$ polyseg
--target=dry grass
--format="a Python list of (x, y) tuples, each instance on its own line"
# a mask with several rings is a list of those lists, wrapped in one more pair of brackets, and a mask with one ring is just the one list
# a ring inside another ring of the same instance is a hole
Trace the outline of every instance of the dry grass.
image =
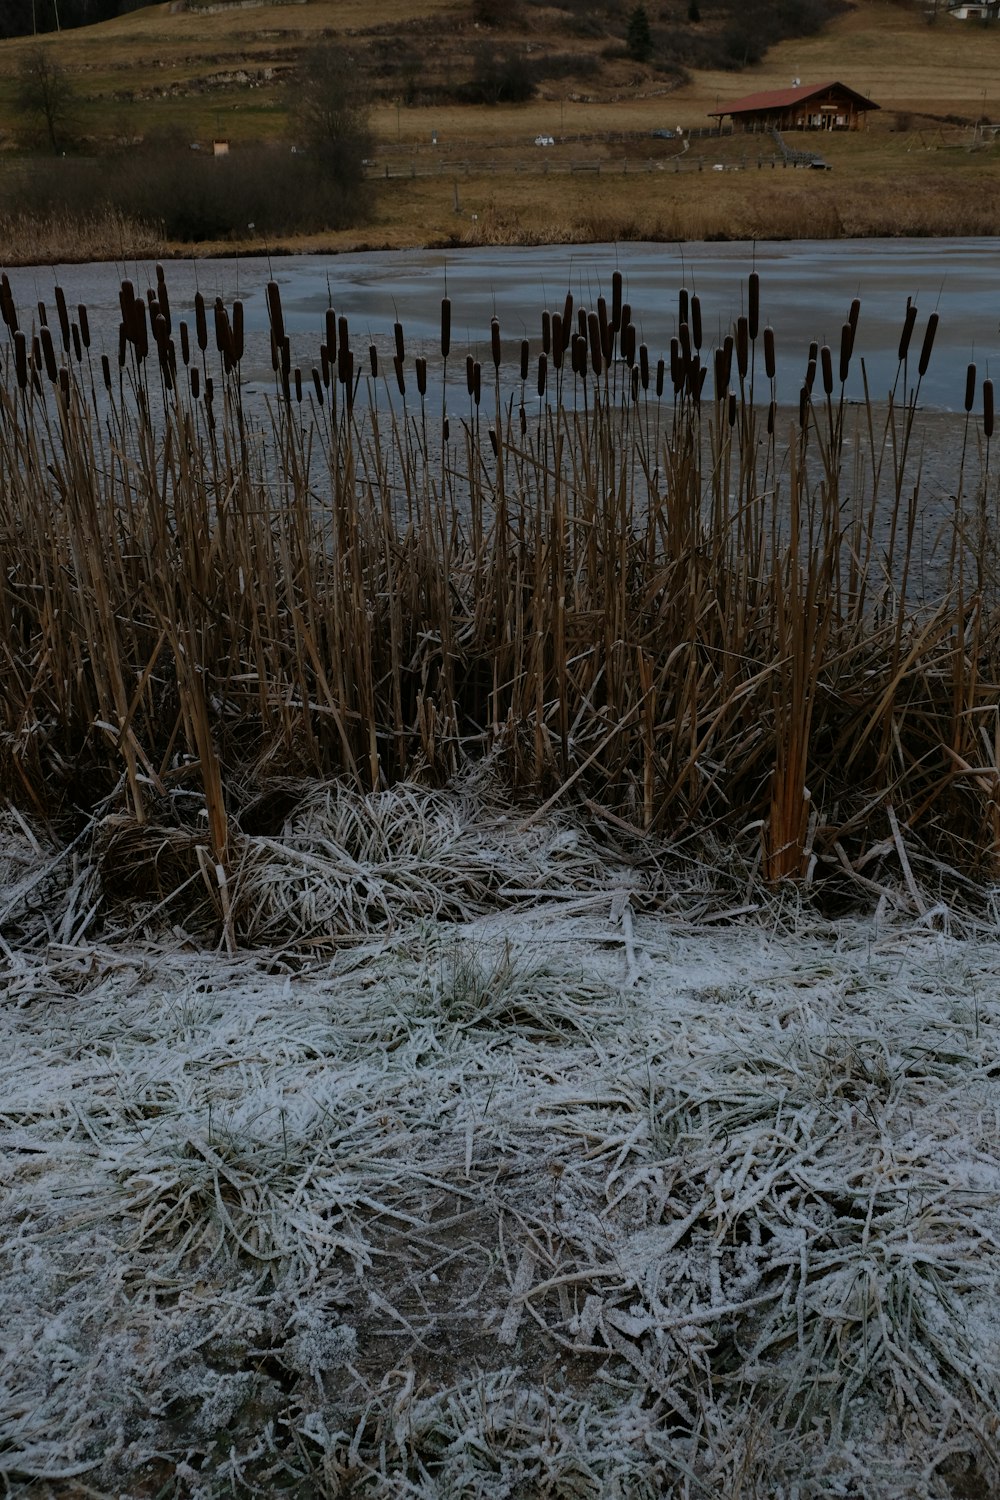
[[(773, 416), (759, 328), (741, 334), (757, 383), (742, 377), (731, 345), (698, 351), (686, 292), (657, 395), (657, 351), (638, 350), (621, 316), (621, 277), (595, 311), (572, 310), (590, 326), (549, 363), (544, 400), (537, 396), (536, 354), (529, 350), (530, 381), (491, 363), (477, 376), (481, 405), (456, 384), (454, 350), (446, 394), (417, 395), (413, 369), (400, 365), (408, 395), (393, 406), (386, 382), (331, 309), (324, 346), (300, 367), (285, 336), (276, 284), (269, 291), (277, 380), (269, 411), (243, 411), (238, 308), (219, 307), (202, 341), (218, 344), (215, 372), (192, 324), (182, 336), (161, 270), (147, 301), (125, 284), (119, 357), (86, 348), (73, 309), (28, 332), (6, 291), (5, 385), (0, 393), (0, 533), (8, 563), (0, 594), (5, 633), (0, 760), (3, 793), (49, 819), (123, 812), (156, 842), (171, 825), (190, 830), (174, 849), (186, 882), (202, 872), (227, 934), (242, 930), (232, 888), (244, 857), (240, 813), (282, 776), (340, 777), (371, 794), (404, 778), (445, 779), (470, 759), (494, 752), (515, 797), (587, 799), (634, 828), (679, 842), (725, 831), (748, 870), (815, 881), (882, 890), (871, 860), (906, 863), (909, 841), (922, 839), (944, 869), (993, 880), (1000, 692), (993, 556), (985, 528), (987, 490), (960, 475), (935, 564), (940, 594), (915, 603), (907, 587), (928, 560), (914, 549), (920, 474), (908, 460), (921, 392), (908, 354), (898, 407), (860, 412), (848, 436), (835, 350), (828, 394), (822, 369), (794, 424)], [(451, 417), (441, 444), (441, 400)]]

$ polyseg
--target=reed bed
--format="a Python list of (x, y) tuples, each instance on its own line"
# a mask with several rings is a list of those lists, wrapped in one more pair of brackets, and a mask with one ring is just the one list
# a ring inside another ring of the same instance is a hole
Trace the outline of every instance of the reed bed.
[[(670, 349), (647, 350), (621, 273), (591, 308), (567, 299), (541, 316), (539, 337), (510, 343), (494, 318), (480, 357), (453, 350), (447, 298), (435, 349), (408, 350), (405, 329), (363, 347), (331, 306), (312, 359), (292, 352), (276, 282), (266, 288), (274, 387), (265, 407), (244, 399), (244, 307), (196, 302), (193, 318), (178, 322), (161, 266), (150, 288), (122, 283), (118, 351), (93, 345), (86, 307), (70, 308), (58, 286), (51, 307), (18, 310), (6, 276), (0, 288), (5, 333), (0, 391), (0, 622), (0, 795), (61, 837), (99, 826), (110, 881), (160, 903), (182, 886), (206, 898), (232, 942), (276, 934), (251, 881), (306, 785), (340, 781), (368, 803), (399, 783), (439, 786), (471, 762), (487, 760), (522, 821), (574, 803), (635, 850), (719, 851), (751, 881), (800, 882), (832, 900), (885, 897), (892, 886), (924, 913), (940, 888), (989, 887), (1000, 855), (1000, 659), (988, 504), (993, 387), (968, 370), (964, 435), (934, 561), (934, 590), (920, 593), (920, 392), (938, 320), (906, 308), (896, 387), (886, 404), (846, 404), (860, 304), (847, 308), (839, 348), (811, 346), (800, 392), (784, 407), (755, 273), (738, 323), (711, 348), (698, 295), (681, 289)], [(351, 866), (346, 833), (325, 831), (342, 873)]]

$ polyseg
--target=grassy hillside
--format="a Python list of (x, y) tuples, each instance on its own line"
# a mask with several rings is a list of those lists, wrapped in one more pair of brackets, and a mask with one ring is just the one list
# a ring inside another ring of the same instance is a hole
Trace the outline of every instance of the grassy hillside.
[[(358, 0), (311, 0), (307, 3), (219, 9), (155, 5), (101, 25), (46, 39), (78, 90), (75, 135), (83, 154), (138, 147), (155, 139), (206, 145), (220, 135), (238, 147), (253, 141), (288, 150), (299, 136), (293, 71), (304, 48), (332, 37), (348, 48), (371, 93), (377, 145), (371, 172), (380, 184), (373, 215), (363, 229), (323, 237), (317, 244), (403, 244), (494, 239), (587, 238), (600, 234), (676, 237), (907, 232), (994, 232), (999, 225), (995, 149), (975, 134), (975, 121), (1000, 119), (1000, 28), (941, 17), (931, 25), (922, 7), (861, 0), (819, 33), (780, 42), (749, 68), (689, 67), (681, 57), (719, 54), (738, 11), (703, 0), (700, 23), (689, 22), (687, 0), (648, 6), (656, 47), (648, 64), (627, 57), (623, 40), (628, 10), (577, 0), (575, 10), (520, 1), (501, 12), (502, 25), (485, 25), (477, 16), (498, 14), (485, 0), (386, 0), (373, 25), (371, 7)], [(748, 92), (787, 85), (796, 76), (807, 82), (839, 77), (881, 104), (863, 136), (812, 138), (834, 170), (831, 174), (775, 171), (769, 141), (693, 141), (689, 149), (651, 136), (660, 127), (696, 129), (710, 124), (709, 111)], [(488, 106), (460, 101), (487, 54), (499, 60), (515, 54), (533, 70), (535, 93), (528, 103)], [(0, 43), (0, 150), (8, 163), (33, 146), (15, 106), (17, 71), (33, 44), (30, 39)], [(554, 146), (536, 148), (537, 134), (552, 135)], [(737, 170), (707, 175), (716, 164)]]

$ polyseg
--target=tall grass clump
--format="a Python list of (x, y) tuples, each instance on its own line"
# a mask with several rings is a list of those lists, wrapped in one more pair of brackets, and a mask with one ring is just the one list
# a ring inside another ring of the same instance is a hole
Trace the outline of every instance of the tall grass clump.
[(408, 778), (440, 783), (472, 758), (491, 756), (524, 811), (576, 800), (635, 835), (716, 851), (767, 879), (880, 893), (887, 861), (921, 907), (926, 879), (993, 881), (1000, 847), (1000, 666), (994, 566), (971, 369), (952, 497), (932, 554), (922, 552), (918, 403), (938, 320), (906, 309), (896, 386), (885, 404), (846, 402), (860, 303), (847, 310), (839, 346), (811, 347), (796, 403), (779, 405), (773, 337), (752, 275), (743, 317), (710, 348), (699, 298), (682, 289), (669, 351), (648, 350), (619, 273), (592, 309), (567, 297), (513, 353), (495, 320), (485, 358), (455, 356), (446, 299), (439, 357), (414, 356), (398, 323), (391, 338), (362, 348), (332, 306), (311, 358), (292, 350), (276, 282), (266, 288), (274, 388), (266, 405), (251, 406), (242, 386), (244, 307), (197, 299), (192, 318), (179, 321), (161, 267), (151, 287), (122, 283), (117, 351), (93, 344), (86, 309), (68, 307), (63, 292), (26, 314), (3, 278), (0, 305), (6, 331), (0, 388), (0, 794), (56, 826), (112, 815), (118, 863), (129, 838), (147, 841), (133, 871), (158, 889), (204, 877), (226, 911), (251, 834), (280, 819), (290, 784), (341, 777), (363, 795)]

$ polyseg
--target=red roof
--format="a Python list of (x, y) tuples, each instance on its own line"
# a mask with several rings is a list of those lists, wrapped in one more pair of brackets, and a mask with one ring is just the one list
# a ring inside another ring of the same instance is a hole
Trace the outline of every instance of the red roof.
[(713, 117), (721, 117), (726, 114), (734, 115), (784, 109), (836, 90), (849, 97), (862, 109), (878, 109), (877, 104), (837, 81), (808, 85), (774, 91), (757, 93), (737, 100), (709, 113)]

